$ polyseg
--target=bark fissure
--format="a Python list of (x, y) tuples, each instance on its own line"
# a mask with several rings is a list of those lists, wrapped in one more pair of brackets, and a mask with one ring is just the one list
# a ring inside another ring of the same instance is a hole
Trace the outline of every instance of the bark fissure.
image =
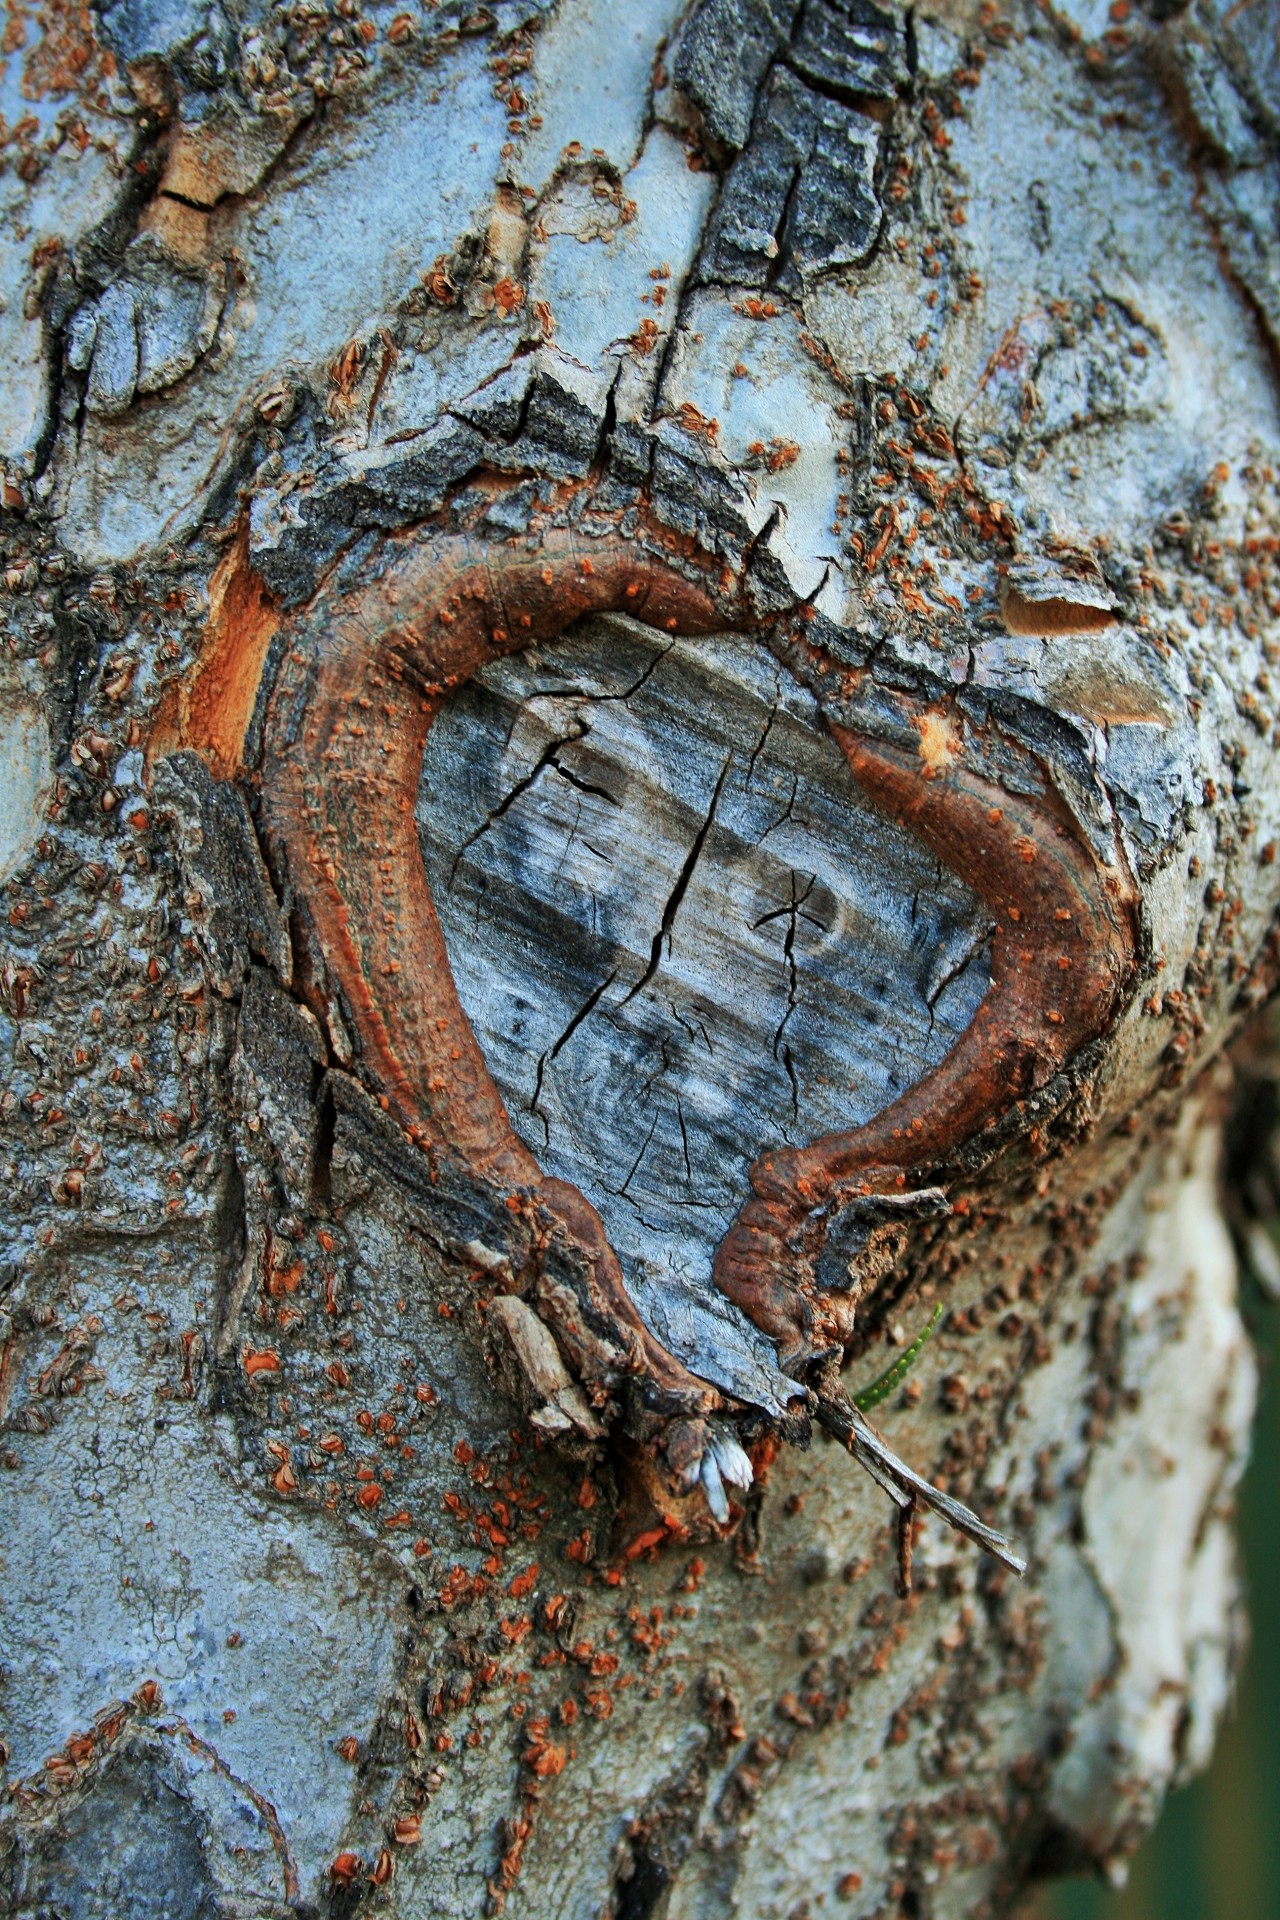
[(625, 1006), (651, 984), (660, 964), (664, 948), (670, 953), (676, 919), (709, 835), (714, 825), (716, 812), (732, 763), (731, 753), (722, 765), (706, 812), (697, 829), (671, 891), (663, 905), (658, 928), (654, 935), (646, 968), (634, 985), (624, 995), (621, 1005)]
[(542, 750), (532, 769), (512, 786), (463, 845), (455, 858), (452, 878), (456, 880), (458, 869), (469, 850), (503, 818), (520, 799), (530, 791), (548, 768), (552, 767), (564, 778), (585, 791), (591, 790), (570, 777), (556, 759), (562, 748), (585, 737), (589, 730), (587, 723), (579, 721), (572, 732), (552, 740)]

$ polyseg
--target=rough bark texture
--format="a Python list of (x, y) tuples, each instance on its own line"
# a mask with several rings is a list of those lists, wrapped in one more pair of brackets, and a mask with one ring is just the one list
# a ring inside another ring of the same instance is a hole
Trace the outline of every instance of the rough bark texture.
[[(836, 0), (504, 0), (469, 6), (46, 3), (8, 11), (0, 67), (0, 504), (5, 626), (0, 723), (0, 1131), (0, 1910), (18, 1915), (342, 1915), (937, 1920), (1010, 1912), (1037, 1876), (1090, 1864), (1119, 1873), (1171, 1782), (1206, 1762), (1241, 1636), (1230, 1520), (1255, 1383), (1217, 1191), (1231, 1068), (1280, 960), (1277, 456), (1280, 452), (1280, 50), (1271, 6)], [(937, 1316), (931, 1342), (867, 1426), (850, 1398)]]

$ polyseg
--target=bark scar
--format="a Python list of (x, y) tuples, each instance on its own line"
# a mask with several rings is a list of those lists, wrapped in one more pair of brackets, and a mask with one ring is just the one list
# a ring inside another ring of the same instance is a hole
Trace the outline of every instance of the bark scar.
[[(632, 1432), (660, 1431), (675, 1480), (693, 1485), (705, 1450), (705, 1418), (725, 1403), (652, 1336), (632, 1302), (599, 1215), (576, 1186), (548, 1177), (514, 1131), (459, 999), (421, 857), (414, 813), (427, 734), (443, 703), (486, 662), (556, 636), (586, 614), (621, 611), (664, 633), (763, 632), (738, 580), (661, 529), (642, 526), (639, 534), (577, 538), (563, 529), (512, 542), (420, 527), (388, 540), (381, 574), (352, 591), (332, 583), (285, 625), (283, 657), (266, 712), (261, 759), (263, 821), (356, 1039), (359, 1065), (389, 1114), (433, 1158), (450, 1156), (525, 1212), (542, 1244), (568, 1242), (584, 1280), (571, 1300), (560, 1277), (530, 1294), (596, 1407), (622, 1388)], [(853, 777), (876, 805), (915, 834), (980, 895), (995, 919), (991, 984), (970, 1026), (935, 1070), (861, 1128), (762, 1155), (750, 1169), (750, 1194), (715, 1255), (716, 1285), (777, 1343), (782, 1366), (796, 1376), (838, 1352), (848, 1330), (817, 1272), (831, 1224), (866, 1194), (901, 1192), (908, 1176), (948, 1160), (1110, 1028), (1135, 968), (1137, 895), (1118, 848), (1113, 867), (1101, 863), (1053, 800), (1009, 793), (969, 766), (958, 728), (920, 709), (917, 753), (833, 724)]]

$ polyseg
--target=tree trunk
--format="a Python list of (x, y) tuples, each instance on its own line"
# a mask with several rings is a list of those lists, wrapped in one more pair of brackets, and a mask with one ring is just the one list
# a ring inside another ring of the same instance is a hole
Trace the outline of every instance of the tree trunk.
[(940, 1), (903, 13), (862, 0), (492, 0), (488, 6), (48, 4), (8, 11), (3, 58), (3, 509), (4, 1261), (0, 1268), (0, 1908), (18, 1915), (778, 1916), (996, 1916), (1060, 1870), (1122, 1872), (1169, 1784), (1206, 1763), (1242, 1634), (1230, 1519), (1255, 1388), (1217, 1185), (1235, 1042), (1275, 984), (1280, 788), (1276, 712), (1280, 51), (1270, 7)]

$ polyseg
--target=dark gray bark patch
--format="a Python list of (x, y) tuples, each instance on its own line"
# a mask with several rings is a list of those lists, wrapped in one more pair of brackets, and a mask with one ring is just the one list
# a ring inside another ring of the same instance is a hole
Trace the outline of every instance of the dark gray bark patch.
[(835, 96), (892, 100), (908, 81), (907, 39), (903, 24), (893, 11), (876, 6), (872, 0), (828, 0), (827, 4), (804, 6), (789, 48), (789, 63), (817, 88)]
[(245, 801), (234, 785), (215, 779), (197, 754), (184, 750), (157, 763), (152, 779), (152, 792), (158, 812), (174, 820), (189, 905), (212, 981), (219, 993), (229, 994), (237, 988), (253, 955), (266, 962), (287, 982), (292, 972), (288, 932), (268, 874)]
[(281, 1181), (291, 1205), (303, 1210), (311, 1197), (322, 1108), (316, 1093), (327, 1058), (316, 1018), (280, 988), (268, 970), (255, 965), (249, 969), (239, 1018), (238, 1045), (231, 1065), (238, 1105), (244, 1116), (261, 1123), (277, 1154)]
[(701, 642), (669, 641), (618, 617), (591, 622), (558, 648), (517, 655), (483, 672), (436, 720), (425, 757), (418, 812), (423, 851), (460, 995), (517, 1131), (549, 1172), (577, 1183), (599, 1209), (643, 1310), (681, 1352), (712, 1336), (711, 1255), (747, 1192), (747, 1168), (764, 1148), (862, 1124), (941, 1059), (967, 1024), (988, 983), (985, 916), (973, 896), (913, 839), (863, 802), (813, 700), (755, 640), (729, 636)]
[(16, 1916), (76, 1915), (76, 1920), (114, 1920), (125, 1912), (139, 1920), (203, 1920), (223, 1910), (205, 1860), (205, 1835), (199, 1814), (152, 1752), (140, 1743), (111, 1757), (91, 1792), (68, 1810), (56, 1829), (27, 1861), (22, 1886), (10, 1911)]
[(759, 109), (749, 145), (730, 170), (703, 259), (703, 272), (710, 278), (742, 285), (776, 285), (796, 293), (816, 274), (857, 265), (868, 257), (879, 234), (882, 212), (874, 181), (882, 131), (876, 122), (848, 105), (820, 94), (781, 67), (773, 72)]
[(675, 55), (674, 78), (681, 90), (702, 109), (707, 128), (715, 139), (736, 150), (747, 145), (757, 89), (788, 39), (800, 0), (701, 0), (682, 36)]
[(681, 36), (674, 59), (674, 79), (681, 90), (701, 108), (708, 131), (721, 144), (738, 151), (747, 144), (758, 89), (775, 61), (789, 64), (821, 92), (840, 98), (892, 100), (908, 80), (906, 37), (902, 21), (870, 0), (812, 0), (802, 7), (797, 0), (702, 0)]

